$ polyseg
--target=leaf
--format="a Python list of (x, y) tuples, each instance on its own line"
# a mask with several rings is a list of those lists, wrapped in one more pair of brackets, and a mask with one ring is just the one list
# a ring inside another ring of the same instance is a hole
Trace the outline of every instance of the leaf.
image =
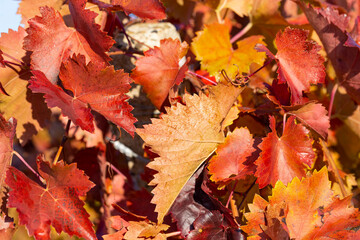
[[(41, 17), (37, 16), (29, 20), (29, 28), (26, 29), (27, 35), (24, 40), (24, 49), (28, 51), (32, 51), (31, 60), (32, 69), (42, 71), (45, 75), (52, 83), (56, 83), (60, 68), (61, 63), (71, 57), (74, 53), (84, 55), (87, 63), (91, 61), (104, 67), (109, 58), (102, 53), (101, 57), (94, 49), (99, 50), (98, 44), (104, 41), (105, 45), (103, 48), (108, 44), (109, 40), (106, 36), (99, 42), (93, 44), (92, 40), (88, 42), (87, 37), (82, 35), (84, 26), (80, 25), (84, 21), (90, 21), (88, 10), (84, 10), (84, 15), (87, 15), (87, 19), (81, 18), (75, 21), (81, 28), (79, 33), (76, 29), (68, 28), (65, 24), (60, 13), (49, 7), (41, 7), (40, 9)], [(92, 26), (92, 30), (98, 28), (94, 25), (93, 18), (91, 23), (86, 24)], [(101, 33), (93, 35), (98, 37)], [(94, 14), (90, 17), (94, 18)]]
[(37, 162), (40, 174), (46, 181), (46, 188), (44, 188), (28, 178), (21, 172), (14, 167), (10, 167), (6, 174), (6, 182), (11, 189), (9, 194), (8, 207), (15, 207), (19, 214), (19, 222), (27, 227), (30, 236), (35, 236), (36, 239), (50, 239), (50, 223), (54, 227), (57, 232), (65, 231), (70, 235), (74, 235), (88, 239), (96, 239), (92, 224), (88, 218), (89, 216), (83, 207), (84, 203), (79, 197), (83, 197), (94, 185), (81, 171), (77, 169), (76, 164), (65, 165), (62, 161), (51, 167), (48, 163), (41, 160)]
[(145, 142), (145, 144), (151, 147), (152, 151), (160, 156), (148, 164), (148, 167), (158, 172), (150, 183), (150, 185), (157, 185), (152, 192), (154, 195), (152, 203), (156, 204), (155, 212), (158, 212), (158, 222), (162, 223), (164, 217), (186, 183), (196, 170), (214, 151), (218, 145), (224, 141), (224, 135), (222, 131), (222, 123), (233, 103), (242, 90), (231, 85), (219, 84), (217, 86), (210, 88), (209, 98), (201, 92), (200, 96), (185, 94), (184, 99), (186, 106), (178, 104), (167, 110), (167, 114), (163, 115), (161, 119), (152, 119), (152, 124), (144, 126), (144, 129), (138, 129), (137, 132)]
[(203, 239), (216, 240), (214, 239), (220, 240), (224, 240), (228, 239), (226, 234), (227, 230), (227, 226), (222, 225), (224, 220), (222, 214), (218, 211), (214, 211), (209, 214), (203, 215), (200, 216), (194, 223), (194, 230), (192, 230), (189, 234), (186, 239), (191, 240), (199, 240)]
[(0, 216), (0, 238), (3, 240), (9, 240), (13, 239), (13, 235), (14, 235), (16, 228), (15, 230), (14, 223), (11, 221), (7, 221), (6, 216)]
[(3, 194), (4, 190), (3, 187), (5, 178), (5, 174), (7, 169), (11, 164), (12, 155), (13, 149), (13, 140), (15, 136), (16, 127), (17, 123), (16, 119), (12, 118), (11, 118), (7, 121), (0, 113), (0, 169), (0, 207), (2, 204)]
[(201, 68), (207, 70), (212, 75), (216, 75), (223, 69), (225, 70), (230, 79), (233, 79), (237, 73), (248, 73), (250, 69), (250, 64), (254, 62), (260, 65), (263, 64), (265, 57), (265, 53), (261, 52), (257, 52), (254, 48), (257, 43), (265, 44), (262, 42), (263, 36), (252, 36), (237, 42), (237, 49), (233, 50), (230, 41), (229, 27), (224, 24), (215, 23), (208, 25), (202, 32), (197, 32), (197, 36), (193, 40), (191, 48), (196, 57), (197, 60), (201, 61)]
[(316, 10), (312, 7), (298, 1), (297, 2), (304, 12), (307, 18), (319, 37), (325, 49), (335, 71), (341, 85), (345, 87), (349, 95), (359, 104), (360, 102), (360, 76), (358, 73), (360, 68), (359, 53), (360, 49), (356, 47), (351, 47), (345, 46), (348, 36), (344, 31), (344, 26), (347, 26), (348, 19), (348, 15), (340, 15), (337, 10), (331, 8)]
[(136, 67), (133, 71), (131, 77), (133, 78), (135, 83), (141, 84), (144, 88), (144, 90), (151, 101), (159, 110), (167, 97), (171, 88), (175, 85), (179, 85), (185, 76), (185, 72), (188, 70), (186, 62), (181, 66), (179, 65), (180, 61), (185, 55), (187, 50), (187, 46), (186, 42), (180, 43), (180, 40), (166, 39), (160, 40), (160, 47), (156, 47), (144, 52), (145, 56), (136, 61)]
[(144, 221), (139, 222), (131, 221), (130, 220), (128, 228), (127, 226), (128, 231), (126, 233), (124, 237), (125, 240), (135, 240), (140, 239), (138, 240), (147, 239), (152, 239), (158, 235), (159, 235), (161, 231), (166, 231), (169, 227), (168, 225), (164, 224), (157, 225), (153, 223), (149, 223)]
[(320, 104), (318, 104), (314, 102), (310, 102), (297, 110), (291, 111), (288, 113), (294, 115), (304, 124), (311, 128), (319, 134), (322, 138), (326, 139), (328, 134), (328, 130), (330, 127), (330, 123), (329, 118), (327, 114), (327, 110)]
[(241, 17), (246, 16), (248, 15), (251, 10), (253, 6), (253, 1), (247, 1), (229, 0), (220, 0), (218, 5), (216, 11), (220, 12), (223, 9), (228, 8), (235, 12), (235, 13)]
[(224, 181), (240, 179), (245, 179), (247, 175), (251, 175), (255, 173), (256, 167), (252, 161), (249, 158), (255, 150), (253, 147), (254, 140), (253, 140), (252, 136), (247, 128), (237, 128), (227, 136), (224, 143), (220, 144), (216, 151), (216, 155), (213, 157), (211, 159), (208, 167), (211, 180), (216, 182), (220, 181)]
[(306, 92), (310, 90), (310, 84), (324, 83), (326, 73), (324, 65), (323, 66), (324, 58), (317, 52), (322, 48), (314, 42), (307, 40), (308, 32), (300, 29), (293, 29), (288, 27), (284, 31), (277, 34), (275, 41), (278, 51), (275, 57), (278, 62), (278, 78), (280, 82), (287, 82), (292, 94), (291, 98), (293, 104), (297, 104), (301, 103), (302, 93), (304, 91)]
[(127, 14), (132, 13), (143, 19), (165, 19), (166, 15), (165, 10), (162, 4), (159, 0), (134, 0), (130, 1), (126, 0), (111, 0), (112, 5), (119, 5)]
[(116, 240), (123, 239), (124, 235), (127, 231), (126, 227), (130, 226), (128, 225), (130, 224), (119, 216), (111, 216), (110, 219), (111, 223), (111, 227), (119, 231), (116, 232), (111, 234), (104, 235), (103, 238), (105, 240)]
[[(5, 68), (5, 64), (3, 56), (2, 55), (3, 53), (0, 49), (0, 67)], [(1, 90), (3, 91), (3, 88), (0, 83)]]
[[(43, 98), (41, 94), (32, 94), (30, 90), (27, 89), (28, 80), (30, 76), (30, 72), (13, 65), (12, 68), (5, 68), (0, 70), (0, 80), (2, 85), (10, 96), (6, 96), (0, 93), (0, 111), (2, 112), (5, 119), (13, 117), (17, 119), (17, 123), (16, 134), (19, 139), (21, 144), (25, 144), (31, 137), (45, 126), (45, 124), (50, 118), (51, 113), (44, 102)], [(26, 34), (25, 30), (21, 27), (19, 27), (17, 32), (10, 29), (8, 33), (1, 33), (0, 44), (0, 49), (4, 52), (16, 59), (21, 60), (26, 64), (29, 62), (25, 51), (22, 48), (23, 40)], [(4, 56), (8, 61), (15, 61), (12, 59), (8, 59)]]
[(19, 7), (16, 14), (20, 14), (22, 18), (21, 23), (26, 25), (26, 27), (28, 23), (27, 23), (29, 19), (35, 17), (35, 16), (40, 14), (39, 8), (43, 6), (46, 6), (51, 7), (56, 10), (60, 10), (60, 9), (64, 2), (63, 0), (39, 0), (35, 1), (31, 0), (23, 0), (19, 2)]
[(85, 8), (85, 3), (86, 5), (87, 0), (69, 0), (69, 8), (73, 19), (74, 25), (78, 33), (85, 37), (94, 52), (96, 53), (104, 59), (108, 61), (110, 59), (105, 52), (109, 50), (115, 42), (115, 40), (100, 29), (100, 25), (95, 23), (95, 19), (98, 14)]
[(259, 188), (263, 188), (270, 183), (273, 187), (278, 180), (286, 184), (291, 181), (295, 177), (305, 177), (305, 170), (307, 166), (310, 168), (315, 157), (315, 154), (312, 148), (312, 140), (306, 135), (310, 132), (305, 127), (300, 124), (295, 124), (295, 117), (293, 116), (289, 117), (284, 127), (283, 135), (279, 138), (277, 135), (275, 125), (275, 118), (270, 115), (270, 127), (272, 131), (265, 137), (259, 147), (262, 151), (259, 158), (255, 162), (257, 169), (254, 175), (258, 177)]
[(135, 130), (134, 123), (136, 120), (130, 112), (133, 108), (125, 101), (129, 98), (125, 94), (130, 88), (131, 78), (121, 70), (115, 71), (112, 65), (102, 69), (102, 66), (91, 62), (86, 65), (84, 56), (79, 55), (72, 58), (66, 62), (61, 66), (60, 75), (64, 88), (71, 91), (74, 95), (74, 98), (66, 94), (63, 90), (56, 86), (51, 84), (49, 80), (45, 77), (43, 73), (38, 71), (33, 71), (34, 76), (30, 81), (29, 88), (34, 92), (38, 92), (45, 93), (45, 98), (49, 107), (53, 107), (57, 106), (61, 108), (64, 115), (69, 117), (72, 121), (83, 129), (92, 132), (94, 131), (93, 116), (90, 111), (95, 110), (111, 121), (123, 128), (133, 136)]
[[(268, 201), (263, 200), (258, 194), (255, 198), (254, 203), (249, 205), (250, 212), (244, 214), (249, 224), (242, 226), (242, 230), (248, 233), (249, 237), (262, 236), (264, 229), (270, 229), (284, 231), (288, 232), (290, 239), (351, 239), (347, 237), (359, 235), (357, 230), (360, 225), (359, 211), (351, 206), (351, 196), (345, 198), (340, 200), (330, 189), (331, 182), (328, 179), (328, 173), (325, 166), (319, 172), (315, 171), (312, 176), (308, 176), (300, 181), (296, 176), (287, 187), (278, 180)], [(274, 219), (278, 219), (282, 224), (274, 225)]]

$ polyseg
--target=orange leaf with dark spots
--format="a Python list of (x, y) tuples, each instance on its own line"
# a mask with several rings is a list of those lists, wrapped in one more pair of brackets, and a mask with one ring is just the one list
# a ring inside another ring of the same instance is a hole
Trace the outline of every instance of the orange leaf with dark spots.
[(165, 8), (163, 7), (162, 3), (158, 0), (130, 0), (132, 1), (124, 0), (113, 0), (110, 2), (114, 5), (119, 5), (127, 14), (132, 13), (143, 19), (162, 19), (166, 18)]

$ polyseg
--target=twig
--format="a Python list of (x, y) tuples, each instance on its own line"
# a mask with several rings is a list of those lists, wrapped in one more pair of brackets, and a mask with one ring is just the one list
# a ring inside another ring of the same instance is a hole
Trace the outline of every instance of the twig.
[(24, 63), (16, 58), (15, 58), (8, 54), (3, 52), (2, 55), (6, 56), (6, 57), (10, 58), (15, 61), (19, 63), (20, 65), (24, 65)]
[(251, 185), (246, 191), (247, 192), (243, 193), (243, 195), (244, 197), (239, 205), (239, 207), (241, 207), (245, 200), (247, 195), (250, 191), (255, 185), (256, 181), (256, 178), (253, 183)]
[(336, 83), (333, 88), (331, 94), (330, 102), (329, 106), (329, 110), (328, 115), (330, 120), (331, 117), (333, 106), (335, 95), (339, 86), (339, 85), (340, 84)]
[(115, 19), (116, 25), (120, 27), (122, 30), (128, 42), (129, 46), (129, 48), (132, 48), (132, 46), (131, 42), (129, 38), (129, 36), (126, 32), (125, 28), (123, 24), (119, 18), (117, 14), (115, 14)]
[(41, 182), (45, 182), (45, 180), (30, 166), (26, 161), (18, 152), (14, 150), (13, 153), (14, 154), (24, 163), (26, 167), (36, 175)]
[(192, 75), (205, 80), (209, 82), (215, 86), (217, 85), (217, 83), (210, 79), (201, 75), (196, 73), (189, 70), (187, 72)]
[(348, 195), (345, 188), (343, 181), (341, 177), (338, 169), (336, 166), (334, 159), (333, 159), (331, 154), (327, 146), (326, 145), (325, 141), (322, 139), (320, 139), (320, 142), (325, 152), (325, 155), (328, 160), (329, 163), (331, 168), (332, 168), (335, 174), (336, 179), (339, 184), (342, 196), (343, 197), (347, 196)]
[(252, 22), (249, 22), (245, 27), (240, 30), (240, 32), (239, 32), (231, 38), (230, 43), (231, 41), (231, 44), (235, 42), (248, 32), (252, 27), (253, 26)]
[(53, 164), (55, 165), (59, 159), (61, 153), (63, 149), (65, 143), (68, 137), (69, 127), (70, 129), (71, 120), (69, 119), (66, 126), (65, 132), (60, 145), (56, 155), (54, 159)]

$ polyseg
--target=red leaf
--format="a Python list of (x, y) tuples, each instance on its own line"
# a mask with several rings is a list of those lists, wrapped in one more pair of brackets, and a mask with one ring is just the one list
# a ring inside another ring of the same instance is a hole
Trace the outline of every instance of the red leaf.
[(100, 25), (95, 23), (95, 19), (98, 14), (85, 8), (85, 3), (86, 5), (87, 0), (69, 0), (69, 7), (74, 23), (76, 30), (83, 36), (84, 36), (92, 48), (92, 50), (104, 59), (110, 60), (106, 53), (115, 42), (113, 39), (100, 29)]
[(255, 173), (256, 167), (253, 162), (248, 159), (255, 150), (253, 147), (254, 140), (253, 140), (252, 136), (247, 128), (237, 128), (231, 133), (226, 137), (225, 142), (218, 147), (216, 151), (217, 155), (211, 159), (208, 167), (210, 176), (212, 175), (210, 179), (213, 181), (224, 181), (240, 179), (245, 179), (247, 175), (251, 175)]
[(182, 43), (178, 40), (169, 39), (165, 39), (160, 41), (160, 47), (156, 47), (145, 52), (145, 57), (142, 58), (136, 61), (136, 67), (131, 75), (135, 82), (144, 86), (144, 90), (148, 95), (149, 98), (159, 110), (169, 93), (169, 91), (175, 84), (179, 85), (185, 76), (185, 72), (188, 70), (186, 62), (180, 67), (179, 62), (183, 57), (187, 49), (187, 43)]
[(30, 81), (29, 88), (34, 92), (40, 92), (45, 94), (46, 101), (49, 107), (53, 107), (57, 106), (61, 108), (64, 115), (68, 116), (72, 121), (83, 129), (92, 132), (94, 131), (93, 118), (90, 109), (97, 111), (109, 120), (120, 126), (133, 136), (135, 129), (134, 124), (136, 120), (130, 112), (133, 108), (125, 101), (129, 98), (125, 94), (130, 88), (131, 78), (121, 70), (115, 71), (112, 65), (103, 69), (95, 63), (91, 62), (86, 66), (84, 56), (79, 55), (70, 59), (61, 66), (60, 77), (65, 89), (70, 90), (74, 95), (74, 97), (69, 96), (61, 89), (51, 84), (41, 72), (37, 71), (33, 71), (34, 76)]
[[(87, 64), (91, 60), (99, 65), (106, 66), (106, 61), (110, 58), (104, 57), (103, 53), (100, 57), (93, 49), (93, 48), (99, 51), (98, 42), (94, 45), (92, 41), (88, 42), (87, 38), (74, 29), (67, 27), (64, 22), (60, 13), (49, 7), (41, 7), (40, 10), (42, 17), (37, 16), (29, 20), (29, 26), (26, 30), (28, 34), (24, 39), (24, 49), (28, 51), (32, 51), (31, 60), (32, 69), (42, 71), (45, 75), (52, 83), (56, 83), (61, 63), (75, 53), (80, 53), (85, 55)], [(99, 41), (108, 43), (108, 37)], [(85, 19), (81, 18), (75, 21), (82, 23)], [(82, 31), (83, 27), (81, 24), (77, 24), (81, 26), (80, 30)], [(87, 23), (90, 27), (92, 24)]]
[(282, 137), (277, 136), (275, 125), (275, 118), (270, 115), (270, 127), (272, 131), (263, 140), (259, 147), (262, 151), (259, 158), (256, 161), (257, 169), (255, 174), (258, 178), (259, 187), (262, 188), (269, 184), (273, 185), (279, 180), (286, 184), (291, 181), (295, 177), (305, 177), (305, 166), (311, 166), (315, 157), (315, 155), (312, 149), (312, 142), (307, 135), (309, 131), (305, 127), (300, 124), (294, 124), (295, 117), (291, 116), (287, 121), (284, 127), (284, 131)]
[(134, 0), (130, 1), (126, 0), (113, 0), (110, 2), (114, 5), (119, 5), (127, 14), (132, 13), (143, 19), (165, 19), (166, 17), (165, 9), (162, 4), (159, 0)]
[(313, 102), (311, 102), (298, 109), (299, 110), (289, 112), (289, 113), (294, 115), (304, 124), (311, 128), (315, 131), (322, 137), (326, 139), (328, 134), (328, 130), (330, 126), (330, 123), (329, 118), (327, 114), (327, 110), (321, 104), (317, 104)]
[(322, 56), (316, 53), (322, 48), (314, 42), (307, 40), (308, 32), (304, 30), (298, 29), (287, 28), (282, 32), (278, 33), (275, 40), (278, 51), (275, 57), (276, 57), (279, 66), (278, 71), (278, 77), (281, 82), (287, 82), (290, 88), (292, 95), (292, 104), (301, 103), (302, 91), (309, 91), (310, 85), (311, 84), (323, 83), (325, 78), (325, 68), (323, 64), (324, 60)]
[(50, 223), (55, 228), (58, 233), (64, 231), (71, 235), (76, 235), (88, 239), (96, 239), (92, 224), (88, 218), (89, 216), (83, 207), (84, 202), (78, 198), (84, 195), (94, 186), (83, 173), (83, 172), (77, 169), (76, 164), (64, 165), (64, 163), (60, 162), (52, 167), (47, 163), (42, 161), (38, 161), (38, 167), (40, 174), (46, 181), (46, 188), (44, 188), (28, 178), (21, 172), (14, 167), (10, 167), (6, 175), (6, 182), (11, 189), (9, 194), (8, 207), (14, 207), (18, 210), (20, 224), (26, 225), (30, 236), (35, 236), (36, 239), (50, 239)]
[(3, 53), (0, 49), (0, 67), (3, 67), (4, 69), (5, 65), (5, 64), (3, 56), (2, 55)]

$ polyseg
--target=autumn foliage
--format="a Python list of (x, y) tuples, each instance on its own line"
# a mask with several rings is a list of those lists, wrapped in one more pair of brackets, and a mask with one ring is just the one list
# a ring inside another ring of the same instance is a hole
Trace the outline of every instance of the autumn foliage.
[(247, 1), (227, 0), (49, 0), (43, 1), (21, 0), (17, 14), (22, 15), (22, 26), (0, 35), (0, 183), (1, 193), (0, 239), (101, 239), (108, 240), (163, 239), (215, 240), (240, 239), (306, 240), (311, 239), (360, 239), (359, 187), (360, 141), (360, 50), (360, 1), (251, 0)]

